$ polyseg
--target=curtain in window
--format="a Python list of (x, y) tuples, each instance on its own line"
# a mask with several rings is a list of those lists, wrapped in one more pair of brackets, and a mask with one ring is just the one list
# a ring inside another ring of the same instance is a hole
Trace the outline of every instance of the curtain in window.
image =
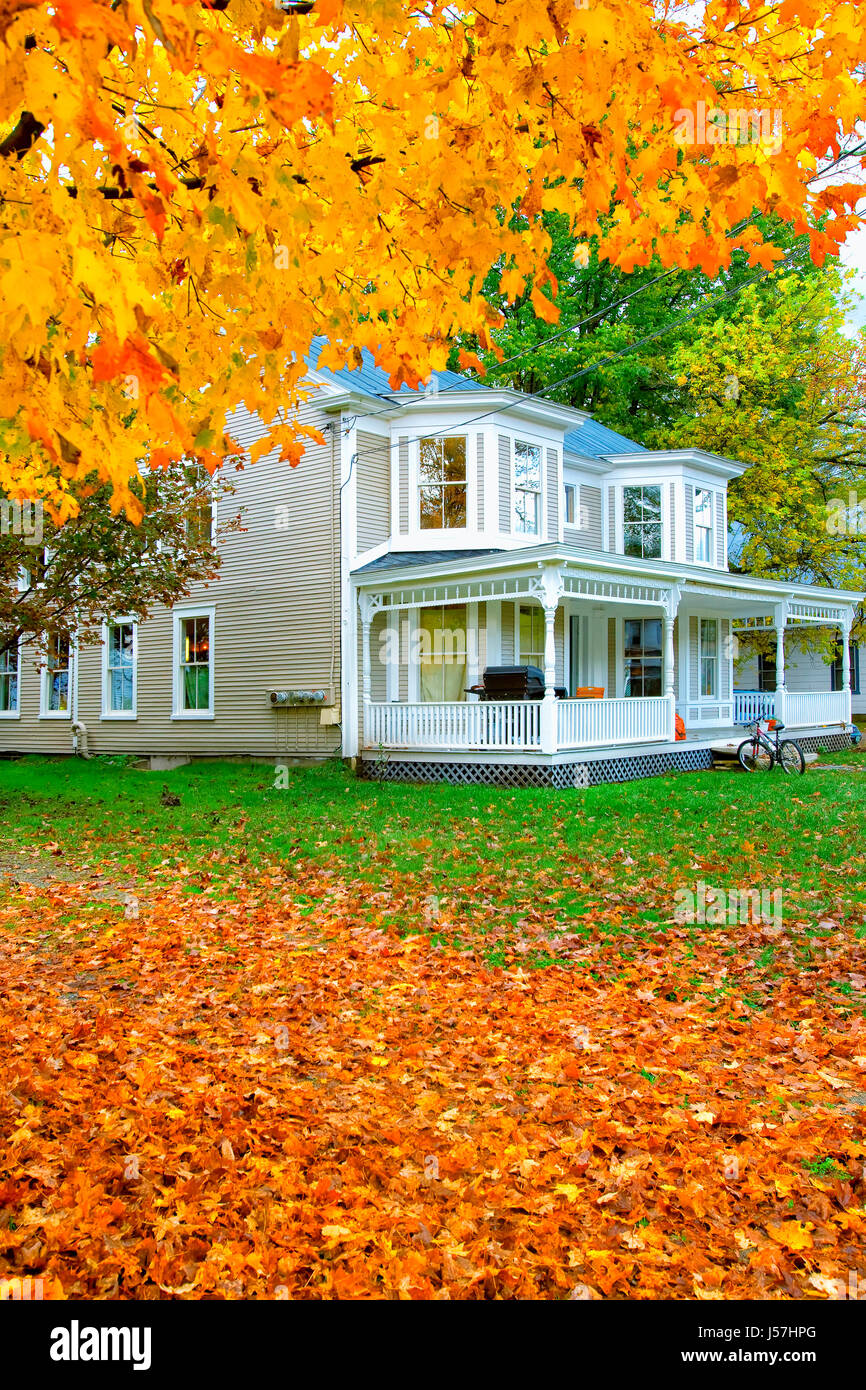
[(467, 610), (465, 604), (442, 608), (425, 608), (420, 611), (420, 638), (419, 645), (420, 667), (420, 697), (422, 701), (459, 701), (464, 699), (467, 680)]

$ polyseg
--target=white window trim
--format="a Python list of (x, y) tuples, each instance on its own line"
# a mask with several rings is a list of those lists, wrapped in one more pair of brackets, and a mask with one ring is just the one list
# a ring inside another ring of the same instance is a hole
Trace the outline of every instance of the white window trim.
[[(213, 720), (215, 715), (214, 666), (215, 638), (215, 606), (191, 605), (172, 610), (173, 630), (172, 714), (170, 719), (189, 721)], [(188, 710), (183, 708), (182, 698), (183, 692), (180, 671), (181, 645), (182, 639), (181, 632), (183, 619), (205, 617), (209, 619), (209, 690), (210, 704), (208, 710)]]
[[(563, 481), (563, 526), (581, 530), (581, 513), (580, 509), (581, 503), (581, 485), (576, 482)], [(574, 505), (573, 512), (573, 519), (569, 520), (567, 514), (567, 495), (570, 490), (573, 494)]]
[[(642, 563), (646, 560), (660, 561), (669, 557), (670, 551), (666, 557), (666, 538), (669, 528), (665, 516), (665, 489), (662, 483), (623, 482), (615, 489), (617, 555)], [(651, 487), (658, 487), (660, 495), (660, 552), (658, 557), (641, 557), (626, 555), (624, 547), (625, 512), (624, 499), (626, 490), (647, 489)]]
[[(716, 533), (715, 521), (716, 501), (716, 494), (714, 490), (703, 484), (696, 482), (692, 482), (692, 541), (693, 563), (701, 567), (718, 569), (715, 559)], [(700, 492), (706, 492), (710, 499), (709, 560), (697, 559), (698, 537), (697, 510), (697, 499)]]
[(69, 633), (70, 646), (69, 671), (68, 706), (66, 710), (49, 710), (48, 705), (48, 681), (49, 669), (47, 655), (47, 651), (44, 659), (40, 666), (39, 678), (40, 682), (40, 709), (39, 718), (49, 720), (72, 720), (75, 700), (75, 692), (77, 677), (77, 644), (73, 633)]
[[(102, 695), (101, 720), (137, 720), (138, 633), (138, 621), (131, 616), (120, 616), (102, 624), (102, 642), (101, 681)], [(128, 711), (116, 711), (111, 708), (108, 660), (109, 650), (109, 628), (123, 624), (132, 625), (133, 631), (132, 698), (132, 709)]]
[(14, 710), (0, 710), (0, 719), (11, 720), (21, 720), (21, 694), (22, 672), (22, 647), (23, 639), (20, 634), (15, 645), (17, 659), (16, 706)]
[[(721, 620), (713, 615), (699, 614), (697, 626), (697, 666), (698, 682), (697, 703), (704, 702), (718, 704), (721, 699)], [(713, 621), (716, 625), (716, 654), (714, 658), (706, 658), (713, 660), (715, 671), (715, 694), (708, 695), (702, 692), (702, 666), (703, 658), (702, 625), (703, 621)]]
[[(411, 505), (409, 509), (409, 526), (418, 536), (434, 538), (457, 536), (463, 537), (478, 534), (473, 518), (477, 516), (477, 497), (476, 480), (477, 470), (473, 465), (473, 455), (472, 444), (476, 437), (471, 432), (458, 430), (443, 432), (432, 428), (428, 433), (421, 436), (413, 443), (410, 454), (410, 477), (408, 481), (411, 491)], [(464, 439), (465, 451), (466, 524), (461, 527), (421, 527), (421, 446), (423, 440), (432, 439), (443, 442), (451, 438)]]
[[(547, 518), (545, 478), (546, 447), (543, 441), (515, 434), (511, 438), (511, 458), (510, 481), (511, 500), (510, 521), (510, 535), (523, 538), (535, 538), (540, 544), (546, 536)], [(528, 493), (538, 497), (538, 526), (536, 531), (520, 531), (517, 526), (517, 505), (518, 495), (529, 491), (525, 489), (518, 489), (516, 481), (516, 447), (518, 443), (530, 448), (539, 450), (539, 487), (537, 493)]]

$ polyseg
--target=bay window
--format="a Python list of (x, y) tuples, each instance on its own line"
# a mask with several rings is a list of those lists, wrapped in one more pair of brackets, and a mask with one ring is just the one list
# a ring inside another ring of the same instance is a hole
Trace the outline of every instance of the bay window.
[(514, 446), (514, 530), (522, 534), (539, 535), (541, 527), (541, 447), (516, 440)]
[(657, 486), (626, 486), (623, 490), (623, 548), (626, 555), (641, 558), (661, 558), (661, 487)]
[(694, 495), (694, 562), (708, 564), (712, 562), (713, 515), (713, 495), (708, 489), (696, 489)]
[(443, 437), (420, 440), (419, 473), (419, 521), (421, 529), (459, 529), (467, 526), (467, 507), (466, 436)]

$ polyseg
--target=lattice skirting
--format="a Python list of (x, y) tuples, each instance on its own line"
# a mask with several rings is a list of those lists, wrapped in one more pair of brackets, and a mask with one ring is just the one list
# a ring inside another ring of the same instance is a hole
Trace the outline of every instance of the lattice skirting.
[[(829, 733), (825, 735), (816, 735), (801, 737), (797, 735), (796, 730), (792, 730), (790, 736), (797, 741), (805, 751), (817, 751), (822, 748), (828, 751), (843, 751), (852, 747), (852, 741), (849, 734), (842, 732)], [(787, 730), (782, 737), (788, 737)]]
[(557, 789), (592, 786), (605, 782), (624, 782), (674, 772), (705, 770), (712, 767), (712, 755), (709, 749), (684, 749), (679, 751), (548, 766), (513, 764), (387, 760), (387, 756), (359, 762), (359, 776), (369, 780), (412, 782), (442, 782), (454, 785), (492, 785), (504, 787), (543, 787)]

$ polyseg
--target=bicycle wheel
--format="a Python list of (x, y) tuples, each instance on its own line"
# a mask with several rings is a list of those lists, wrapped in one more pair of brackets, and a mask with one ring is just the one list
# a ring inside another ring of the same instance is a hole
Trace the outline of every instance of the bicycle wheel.
[(773, 762), (772, 754), (763, 743), (751, 738), (740, 744), (738, 751), (738, 758), (741, 765), (746, 771), (768, 771), (772, 768)]
[(798, 743), (792, 740), (786, 740), (781, 743), (779, 751), (779, 762), (784, 772), (788, 774), (804, 774), (806, 765), (804, 754)]

